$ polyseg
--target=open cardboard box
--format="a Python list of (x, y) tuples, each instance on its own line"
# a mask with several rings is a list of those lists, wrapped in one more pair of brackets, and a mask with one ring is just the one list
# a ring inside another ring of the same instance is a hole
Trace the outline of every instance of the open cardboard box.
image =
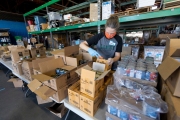
[(21, 60), (19, 59), (22, 58), (23, 58), (27, 56), (30, 56), (29, 51), (30, 50), (23, 48), (25, 47), (19, 46), (15, 46), (11, 48), (10, 49), (11, 53), (11, 57), (12, 61), (16, 62)]
[(47, 100), (44, 100), (40, 97), (36, 95), (37, 103), (39, 104), (43, 104), (53, 102), (49, 97)]
[(68, 110), (64, 105), (63, 103), (57, 104), (59, 103), (55, 103), (53, 104), (49, 107), (47, 109), (52, 113), (61, 118), (65, 115)]
[(163, 97), (163, 98), (167, 104), (168, 106), (168, 111), (167, 116), (164, 117), (168, 120), (180, 120), (180, 98), (176, 97), (173, 96), (172, 93), (171, 93), (166, 85), (167, 84), (163, 84), (163, 86), (161, 94)]
[(175, 51), (180, 48), (180, 39), (167, 39), (166, 41), (166, 45), (164, 53), (163, 60), (165, 60), (167, 56), (172, 56), (170, 55), (174, 54)]
[(28, 59), (30, 60), (24, 60), (22, 64), (22, 70), (24, 75), (27, 79), (31, 81), (32, 80), (32, 76), (34, 73), (33, 72), (33, 68), (32, 63), (33, 59)]
[(102, 102), (103, 96), (103, 91), (101, 91), (93, 98), (88, 96), (88, 95), (81, 93), (80, 96), (80, 109), (84, 112), (93, 117), (97, 111)]
[(28, 84), (29, 89), (44, 100), (46, 100), (50, 97), (53, 96), (54, 93), (55, 95), (56, 91), (44, 85), (39, 81), (35, 79)]
[(69, 56), (73, 54), (77, 54), (79, 51), (79, 46), (67, 46), (69, 47), (65, 47), (64, 49), (52, 51), (51, 54), (52, 54), (56, 57), (54, 58), (63, 58), (64, 63), (67, 64), (66, 61), (66, 56)]
[(96, 62), (100, 63), (105, 64), (105, 70), (104, 71), (110, 70), (112, 65), (110, 65), (108, 64), (108, 60), (102, 59), (97, 59)]
[(163, 79), (164, 80), (165, 80), (170, 90), (174, 96), (180, 97), (180, 62), (172, 57), (180, 57), (180, 49), (177, 49), (170, 57), (166, 57), (166, 58), (158, 68), (159, 73)]
[(32, 64), (34, 75), (38, 74), (42, 74), (39, 67), (39, 63), (49, 61), (47, 60), (51, 60), (55, 58), (53, 57), (46, 57), (48, 58), (43, 58), (34, 60), (33, 59)]
[(20, 75), (23, 75), (22, 66), (22, 62), (13, 62), (12, 60), (12, 68), (14, 72)]
[(81, 95), (80, 90), (80, 81), (77, 81), (77, 82), (72, 85), (72, 86), (68, 88), (68, 94), (69, 102), (75, 106), (79, 108), (80, 108), (80, 93)]
[[(76, 67), (72, 66), (69, 66), (65, 65), (62, 59), (63, 58), (57, 58), (59, 59), (54, 59), (44, 62), (39, 63), (39, 67), (42, 74), (34, 75), (33, 74), (33, 78), (38, 80), (42, 82), (46, 85), (52, 88), (57, 91), (58, 90), (67, 85), (72, 81), (73, 81), (73, 79), (78, 77), (76, 73), (75, 74)], [(57, 78), (52, 77), (50, 77), (56, 75), (55, 70), (57, 69), (55, 68), (59, 68), (64, 69), (69, 71), (67, 73), (60, 76), (55, 77)]]
[[(88, 65), (81, 68), (76, 71), (77, 74), (81, 76), (80, 82), (81, 86), (80, 92), (81, 91), (83, 93), (88, 95), (92, 97), (95, 97), (98, 93), (104, 82), (104, 78), (110, 71), (111, 70), (105, 71), (104, 72), (105, 66), (105, 64), (97, 63), (98, 62), (93, 62), (93, 66), (92, 68), (88, 66)], [(97, 76), (96, 71), (102, 72), (100, 73), (102, 74)]]
[[(37, 58), (36, 57), (38, 58), (39, 57), (46, 57), (46, 55), (45, 51), (46, 51), (45, 47), (34, 48), (28, 47), (26, 48), (29, 49), (31, 54), (32, 59), (33, 58)], [(32, 45), (27, 45), (30, 46)], [(39, 55), (40, 56), (38, 56), (38, 55)]]
[(18, 78), (12, 78), (6, 82), (13, 82), (15, 88), (16, 87), (22, 87), (23, 83), (22, 80), (21, 80)]

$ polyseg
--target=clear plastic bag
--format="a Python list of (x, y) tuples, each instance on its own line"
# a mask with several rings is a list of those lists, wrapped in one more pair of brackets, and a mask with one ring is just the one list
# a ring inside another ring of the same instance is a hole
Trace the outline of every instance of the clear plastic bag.
[[(162, 100), (159, 94), (153, 91), (144, 90), (138, 89), (140, 90), (134, 90), (121, 87), (118, 90), (113, 84), (112, 86), (108, 86), (107, 91), (106, 101), (109, 101), (106, 103), (110, 104), (109, 103), (117, 107), (112, 107), (114, 114), (112, 114), (117, 116), (118, 116), (118, 112), (116, 115), (115, 112), (116, 112), (120, 109), (125, 112), (131, 114), (138, 116), (143, 120), (144, 119), (148, 119), (148, 117), (151, 119), (158, 119), (159, 117), (159, 113), (167, 113), (168, 111), (167, 103)], [(112, 111), (110, 112), (112, 113)]]

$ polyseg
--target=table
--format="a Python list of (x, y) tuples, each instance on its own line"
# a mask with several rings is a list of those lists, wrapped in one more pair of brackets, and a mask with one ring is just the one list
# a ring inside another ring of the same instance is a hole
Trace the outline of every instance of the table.
[[(65, 120), (66, 120), (70, 110), (80, 116), (86, 120), (104, 120), (106, 119), (105, 114), (105, 113), (107, 106), (103, 100), (103, 102), (100, 107), (96, 113), (94, 117), (92, 117), (82, 111), (73, 105), (69, 103), (68, 98), (66, 98), (60, 102), (58, 102), (51, 97), (49, 98), (51, 99), (57, 103), (63, 103), (64, 101), (65, 108), (66, 106), (69, 110)], [(11, 70), (13, 74), (20, 78), (22, 80), (27, 83), (30, 83), (30, 80), (26, 79), (24, 75), (20, 75), (14, 72), (12, 68), (12, 64), (11, 62), (13, 61), (3, 61), (0, 57), (0, 63), (1, 63), (5, 66), (10, 70)]]
[[(67, 97), (65, 100), (64, 98), (64, 103), (65, 107), (72, 111), (78, 115), (86, 120), (106, 120), (105, 111), (106, 113), (107, 105), (106, 106), (105, 102), (104, 100), (96, 113), (94, 117), (92, 117), (82, 111), (81, 110), (70, 103), (69, 102)], [(66, 116), (66, 119), (65, 120), (68, 118)], [(68, 112), (69, 114), (69, 111)], [(68, 117), (68, 114), (67, 115)]]

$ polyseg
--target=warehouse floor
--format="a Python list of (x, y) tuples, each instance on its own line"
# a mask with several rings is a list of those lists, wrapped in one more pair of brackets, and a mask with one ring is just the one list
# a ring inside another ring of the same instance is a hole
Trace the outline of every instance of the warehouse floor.
[[(38, 105), (37, 102), (35, 94), (31, 94), (28, 98), (25, 98), (24, 94), (26, 93), (22, 91), (21, 88), (14, 88), (14, 87), (13, 83), (6, 82), (8, 81), (8, 79), (5, 74), (6, 73), (8, 69), (1, 65), (0, 76), (0, 120), (64, 120), (65, 118), (65, 116), (61, 119), (48, 111), (45, 107), (47, 107), (51, 106), (52, 103), (45, 104), (41, 105)], [(70, 112), (70, 113), (67, 120), (83, 120), (83, 119), (74, 113), (72, 112)], [(6, 88), (3, 90), (1, 89)]]

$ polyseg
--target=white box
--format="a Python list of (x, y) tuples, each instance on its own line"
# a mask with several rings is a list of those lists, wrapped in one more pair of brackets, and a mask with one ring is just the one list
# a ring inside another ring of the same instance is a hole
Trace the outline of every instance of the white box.
[(137, 8), (145, 7), (149, 6), (153, 6), (155, 4), (155, 0), (137, 0)]
[(109, 18), (111, 14), (114, 14), (114, 8), (115, 10), (113, 3), (110, 1), (106, 1), (108, 2), (103, 2), (102, 5), (102, 20), (107, 19)]
[(68, 20), (71, 19), (72, 15), (73, 14), (67, 14), (65, 15), (64, 16), (64, 20)]

